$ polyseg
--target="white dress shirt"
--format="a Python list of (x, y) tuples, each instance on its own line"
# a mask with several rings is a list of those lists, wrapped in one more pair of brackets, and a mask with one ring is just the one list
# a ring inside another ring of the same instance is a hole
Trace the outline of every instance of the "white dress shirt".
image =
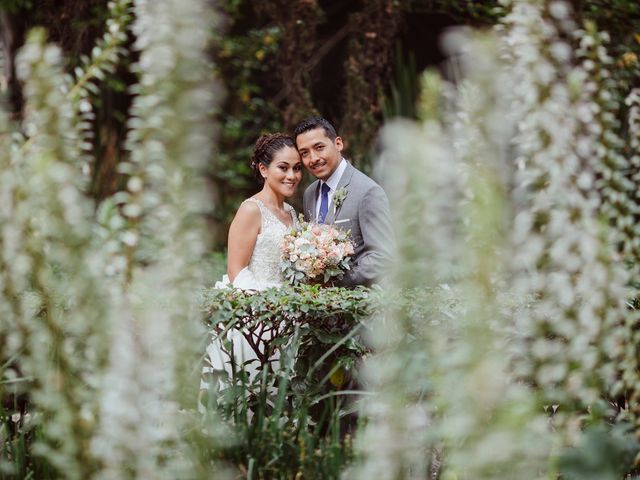
[[(322, 184), (327, 184), (330, 189), (328, 193), (328, 206), (330, 207), (332, 203), (332, 199), (335, 192), (336, 191), (341, 178), (347, 166), (347, 161), (343, 158), (342, 158), (336, 169), (328, 179), (324, 182), (321, 181), (320, 187), (318, 190), (318, 195), (316, 201), (316, 212), (315, 210), (316, 219), (317, 221), (319, 214), (321, 201), (322, 191)], [(328, 215), (329, 209), (327, 213)]]

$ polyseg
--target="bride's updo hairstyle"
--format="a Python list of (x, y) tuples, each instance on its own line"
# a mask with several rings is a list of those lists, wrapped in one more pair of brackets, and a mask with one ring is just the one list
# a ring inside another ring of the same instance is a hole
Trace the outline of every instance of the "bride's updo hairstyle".
[(255, 177), (260, 184), (264, 184), (264, 179), (261, 174), (259, 168), (259, 164), (269, 167), (276, 153), (286, 147), (296, 148), (294, 141), (291, 137), (283, 133), (277, 133), (264, 134), (256, 141), (251, 158), (251, 168)]

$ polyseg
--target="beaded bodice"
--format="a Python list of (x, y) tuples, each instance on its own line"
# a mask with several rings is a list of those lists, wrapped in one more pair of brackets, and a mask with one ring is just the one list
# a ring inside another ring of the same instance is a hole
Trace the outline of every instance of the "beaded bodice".
[[(271, 212), (260, 200), (254, 198), (250, 198), (244, 201), (250, 201), (255, 203), (259, 208), (262, 216), (260, 233), (258, 235), (256, 242), (248, 268), (258, 282), (264, 285), (272, 285), (281, 284), (283, 280), (280, 267), (281, 253), (281, 244), (284, 236), (290, 227), (286, 225)], [(292, 225), (296, 225), (297, 221), (293, 207), (285, 203), (285, 210), (288, 211), (292, 219)]]

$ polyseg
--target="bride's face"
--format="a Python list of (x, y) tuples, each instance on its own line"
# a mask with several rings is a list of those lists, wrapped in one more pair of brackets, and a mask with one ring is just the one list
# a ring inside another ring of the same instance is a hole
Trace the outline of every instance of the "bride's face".
[(302, 163), (298, 151), (292, 147), (284, 147), (275, 153), (271, 162), (268, 167), (260, 163), (260, 170), (262, 175), (265, 180), (265, 186), (271, 189), (276, 193), (284, 197), (290, 197), (294, 194), (296, 189), (302, 178)]

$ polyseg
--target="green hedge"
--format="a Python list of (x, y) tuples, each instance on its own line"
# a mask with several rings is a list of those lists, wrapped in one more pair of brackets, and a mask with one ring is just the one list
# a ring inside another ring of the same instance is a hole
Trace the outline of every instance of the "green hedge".
[(206, 406), (205, 423), (211, 427), (206, 433), (210, 438), (218, 436), (222, 425), (226, 426), (224, 438), (217, 446), (219, 458), (247, 472), (249, 478), (326, 478), (337, 478), (345, 464), (353, 460), (352, 435), (358, 421), (351, 400), (364, 393), (357, 390), (357, 361), (367, 351), (362, 335), (373, 308), (372, 292), (367, 289), (322, 288), (315, 284), (255, 292), (226, 289), (208, 289), (203, 292), (203, 305), (207, 325), (213, 336), (223, 336), (227, 328), (257, 332), (270, 330), (271, 340), (262, 342), (269, 358), (277, 351), (279, 355), (279, 368), (270, 368), (265, 358), (260, 360), (259, 374), (251, 382), (240, 367), (220, 384), (212, 382), (200, 402)]

